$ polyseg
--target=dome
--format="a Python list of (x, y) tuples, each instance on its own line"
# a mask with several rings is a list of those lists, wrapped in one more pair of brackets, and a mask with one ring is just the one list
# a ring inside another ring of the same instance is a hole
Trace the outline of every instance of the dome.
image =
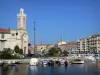
[(56, 44), (60, 45), (65, 44), (67, 43), (63, 41)]
[(20, 10), (21, 15), (22, 14), (24, 13), (24, 9), (22, 7)]

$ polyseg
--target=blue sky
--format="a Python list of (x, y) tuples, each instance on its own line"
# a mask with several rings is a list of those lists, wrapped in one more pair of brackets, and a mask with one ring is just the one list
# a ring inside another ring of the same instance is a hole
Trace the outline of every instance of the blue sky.
[(27, 29), (29, 36), (29, 42), (33, 43), (34, 38), (33, 35), (33, 29), (34, 21), (36, 21), (36, 42), (39, 44), (41, 41), (42, 39), (43, 43), (48, 43), (52, 44), (56, 42), (61, 40), (61, 32), (63, 36), (63, 40), (67, 42), (71, 41), (75, 41), (79, 38), (82, 38), (87, 37), (93, 34), (100, 34), (100, 0), (0, 0), (0, 27), (3, 28), (7, 28), (16, 29), (17, 25), (17, 15), (19, 12), (20, 8), (24, 8), (24, 10), (27, 15)]

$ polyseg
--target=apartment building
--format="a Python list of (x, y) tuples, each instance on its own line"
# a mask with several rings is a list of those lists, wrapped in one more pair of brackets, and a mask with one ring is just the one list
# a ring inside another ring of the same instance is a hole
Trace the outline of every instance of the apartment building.
[(100, 51), (100, 35), (94, 35), (90, 36), (87, 40), (88, 46), (87, 44), (88, 50), (92, 53), (99, 53)]
[(77, 43), (77, 49), (78, 53), (87, 53), (88, 51), (88, 46), (87, 48), (88, 43), (87, 42), (87, 38), (82, 38), (78, 40)]

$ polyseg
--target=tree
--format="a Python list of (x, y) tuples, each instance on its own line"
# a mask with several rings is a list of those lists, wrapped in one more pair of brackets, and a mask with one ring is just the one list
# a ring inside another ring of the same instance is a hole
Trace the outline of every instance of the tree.
[(94, 55), (95, 54), (97, 54), (97, 52), (96, 47), (92, 47)]
[(51, 56), (55, 56), (59, 55), (60, 50), (61, 49), (57, 48), (54, 47), (50, 49), (49, 52), (50, 57)]
[(63, 54), (64, 56), (68, 56), (68, 52), (65, 50), (64, 49)]
[(17, 53), (19, 53), (19, 46), (17, 45), (14, 47), (14, 51)]
[(0, 57), (2, 59), (14, 59), (19, 58), (19, 57), (12, 55), (12, 50), (10, 48), (6, 48), (1, 52)]
[(21, 49), (19, 49), (19, 54), (23, 54), (23, 50)]
[(14, 48), (14, 50), (16, 53), (23, 54), (23, 50), (19, 48), (19, 46), (17, 44)]

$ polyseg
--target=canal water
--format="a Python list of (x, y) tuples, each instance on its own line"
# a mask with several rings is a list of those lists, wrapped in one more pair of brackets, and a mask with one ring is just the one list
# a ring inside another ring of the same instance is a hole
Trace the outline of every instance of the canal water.
[(83, 64), (73, 64), (66, 67), (64, 66), (53, 66), (55, 67), (43, 66), (44, 67), (40, 66), (36, 67), (37, 66), (31, 66), (23, 64), (9, 67), (5, 68), (4, 67), (0, 67), (0, 75), (100, 75), (100, 62), (99, 64), (91, 63), (87, 63)]

